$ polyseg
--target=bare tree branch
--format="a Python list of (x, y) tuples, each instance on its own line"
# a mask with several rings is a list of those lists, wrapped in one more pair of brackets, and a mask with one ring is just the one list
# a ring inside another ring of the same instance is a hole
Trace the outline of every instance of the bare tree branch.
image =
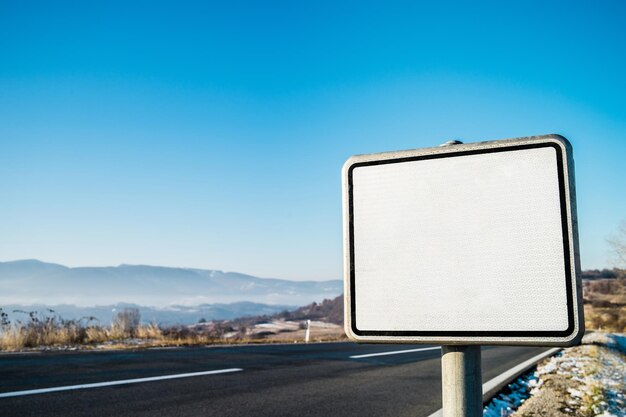
[(606, 240), (609, 245), (611, 249), (611, 254), (616, 267), (621, 268), (626, 268), (626, 221), (622, 221), (619, 228), (617, 233), (608, 237)]

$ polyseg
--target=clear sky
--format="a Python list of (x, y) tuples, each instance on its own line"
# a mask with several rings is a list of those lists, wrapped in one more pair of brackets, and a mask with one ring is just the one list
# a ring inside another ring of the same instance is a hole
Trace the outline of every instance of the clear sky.
[(434, 146), (452, 138), (471, 142), (559, 132), (573, 142), (576, 162), (582, 265), (584, 269), (610, 266), (606, 239), (626, 215), (626, 2), (378, 2), (213, 2), (43, 2), (0, 2), (0, 261), (33, 258), (74, 266), (136, 263), (220, 269), (288, 279), (339, 279), (342, 275), (340, 166), (352, 154)]

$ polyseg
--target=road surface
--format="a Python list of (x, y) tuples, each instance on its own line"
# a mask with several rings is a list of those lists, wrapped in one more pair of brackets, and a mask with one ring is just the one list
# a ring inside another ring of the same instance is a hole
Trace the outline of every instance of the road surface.
[[(426, 417), (441, 407), (441, 392), (440, 352), (439, 348), (420, 345), (360, 345), (347, 342), (341, 343), (207, 347), (98, 352), (68, 352), (0, 355), (0, 416), (235, 416), (298, 416), (361, 416)], [(547, 349), (528, 347), (483, 347), (483, 380), (488, 380)]]

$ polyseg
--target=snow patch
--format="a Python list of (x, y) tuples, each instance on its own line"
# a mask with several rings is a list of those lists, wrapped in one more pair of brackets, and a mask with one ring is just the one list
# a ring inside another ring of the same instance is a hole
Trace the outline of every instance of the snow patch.
[(540, 364), (534, 372), (527, 373), (511, 384), (484, 408), (484, 417), (502, 417), (518, 415), (514, 412), (524, 403), (524, 412), (528, 411), (532, 404), (540, 405), (540, 401), (533, 403), (533, 396), (537, 395), (543, 390), (552, 390), (552, 385), (544, 383), (557, 375), (568, 384), (561, 396), (564, 406), (560, 409), (561, 415), (577, 415), (581, 414), (599, 417), (615, 417), (626, 416), (626, 358), (625, 354), (626, 337), (623, 335), (596, 333), (586, 335), (581, 346), (566, 349)]

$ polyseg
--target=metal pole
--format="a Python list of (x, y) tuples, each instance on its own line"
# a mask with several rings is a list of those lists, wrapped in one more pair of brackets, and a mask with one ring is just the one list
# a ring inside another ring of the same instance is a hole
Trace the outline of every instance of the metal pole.
[(442, 346), (442, 383), (443, 417), (482, 417), (482, 387), (481, 364), (481, 353), (480, 346)]

